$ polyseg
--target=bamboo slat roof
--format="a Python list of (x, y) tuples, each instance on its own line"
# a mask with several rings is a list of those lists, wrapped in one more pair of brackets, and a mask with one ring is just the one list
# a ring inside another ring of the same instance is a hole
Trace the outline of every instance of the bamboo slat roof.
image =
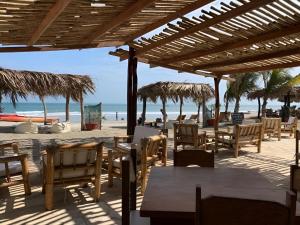
[(212, 1), (213, 0), (105, 0), (16, 0), (0, 0), (0, 43), (3, 45), (0, 51), (4, 52), (9, 51), (29, 51), (71, 49), (79, 49), (83, 48), (121, 45), (165, 24), (187, 13)]
[(60, 74), (55, 74), (42, 72), (26, 71), (20, 71), (0, 68), (0, 93), (10, 97), (13, 102), (16, 101), (18, 96), (25, 98), (25, 97), (31, 94), (36, 95), (40, 97), (49, 96), (63, 96), (65, 97), (69, 95), (75, 102), (80, 100), (81, 93), (85, 94), (94, 92), (95, 88), (93, 81), (91, 80), (89, 76), (80, 75)]
[[(141, 61), (149, 64), (153, 66), (160, 66), (190, 73), (221, 75), (270, 70), (277, 68), (286, 68), (300, 66), (300, 2), (296, 0), (233, 0), (227, 4), (222, 2), (219, 6), (212, 7), (208, 10), (202, 10), (202, 15), (191, 18), (182, 17), (176, 24), (169, 24), (161, 33), (150, 38), (142, 38), (128, 44), (136, 50), (136, 57)], [(128, 56), (128, 51), (119, 49), (111, 54), (125, 60)]]

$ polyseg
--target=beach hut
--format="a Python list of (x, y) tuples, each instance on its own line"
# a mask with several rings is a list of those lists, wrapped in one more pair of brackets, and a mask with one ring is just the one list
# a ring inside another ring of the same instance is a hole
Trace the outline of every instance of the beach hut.
[(0, 90), (1, 96), (3, 95), (9, 97), (14, 105), (19, 97), (26, 99), (27, 95), (37, 95), (40, 99), (43, 105), (44, 111), (44, 121), (46, 124), (47, 118), (47, 108), (45, 102), (45, 97), (48, 96), (62, 96), (66, 98), (66, 121), (68, 121), (70, 117), (69, 114), (69, 105), (70, 99), (80, 103), (81, 117), (81, 128), (84, 129), (83, 108), (83, 95), (94, 92), (95, 88), (93, 81), (91, 80), (89, 76), (78, 75), (62, 74), (56, 74), (43, 72), (29, 71), (22, 71), (0, 68), (0, 84), (1, 82)]
[(171, 99), (174, 102), (180, 102), (180, 117), (182, 114), (183, 99), (189, 99), (193, 101), (197, 104), (198, 108), (198, 118), (199, 116), (201, 103), (205, 105), (206, 100), (213, 97), (214, 90), (209, 84), (197, 83), (192, 83), (170, 82), (159, 82), (151, 84), (141, 87), (138, 91), (138, 96), (143, 102), (142, 121), (145, 122), (146, 106), (147, 99), (155, 103), (159, 97), (161, 99), (163, 108), (162, 108), (164, 127), (166, 130), (166, 103), (167, 99)]

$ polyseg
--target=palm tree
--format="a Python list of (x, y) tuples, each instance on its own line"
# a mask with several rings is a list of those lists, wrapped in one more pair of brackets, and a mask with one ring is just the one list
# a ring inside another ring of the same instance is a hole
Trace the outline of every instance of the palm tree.
[(230, 84), (229, 80), (227, 83), (227, 88), (224, 94), (225, 111), (225, 114), (227, 114), (228, 110), (229, 103), (233, 101), (234, 99), (234, 98)]
[(250, 92), (257, 88), (256, 82), (258, 78), (258, 75), (255, 73), (245, 73), (241, 74), (237, 74), (235, 77), (235, 81), (230, 83), (229, 87), (230, 91), (226, 94), (229, 94), (229, 97), (235, 99), (235, 106), (234, 111), (235, 113), (239, 112), (240, 104), (241, 97), (244, 96)]
[(293, 77), (287, 73), (289, 72), (285, 69), (277, 69), (275, 70), (263, 72), (260, 73), (262, 77), (263, 83), (264, 89), (263, 87), (263, 91), (262, 116), (264, 117), (266, 114), (266, 109), (268, 101), (274, 93), (284, 86), (287, 85), (292, 78)]

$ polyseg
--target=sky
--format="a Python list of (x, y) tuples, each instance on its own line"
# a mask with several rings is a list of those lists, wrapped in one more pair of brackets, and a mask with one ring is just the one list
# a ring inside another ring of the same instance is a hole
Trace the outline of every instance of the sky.
[[(126, 103), (127, 79), (127, 60), (120, 62), (118, 58), (107, 54), (116, 48), (99, 48), (94, 49), (42, 52), (10, 53), (0, 53), (0, 67), (19, 70), (27, 70), (58, 73), (66, 73), (84, 75), (90, 75), (95, 84), (96, 88), (96, 92), (92, 95), (85, 96), (85, 102), (90, 103), (102, 102), (105, 103)], [(147, 64), (138, 63), (138, 87), (159, 81), (195, 82), (200, 83), (210, 83), (214, 88), (213, 79), (186, 73), (177, 73), (177, 71), (161, 68), (149, 68)], [(226, 89), (226, 81), (220, 82), (220, 89), (221, 101)], [(65, 102), (62, 98), (55, 99), (50, 97), (45, 100), (48, 102)], [(300, 67), (289, 70), (291, 75), (295, 75), (300, 73)], [(199, 9), (187, 15), (186, 17), (197, 16), (201, 13)], [(160, 32), (164, 27), (160, 28), (147, 34), (146, 37), (149, 37), (156, 33)], [(28, 98), (28, 102), (39, 102), (38, 97), (32, 97)], [(242, 103), (249, 103), (244, 98)], [(220, 1), (215, 1), (214, 5), (218, 3)]]

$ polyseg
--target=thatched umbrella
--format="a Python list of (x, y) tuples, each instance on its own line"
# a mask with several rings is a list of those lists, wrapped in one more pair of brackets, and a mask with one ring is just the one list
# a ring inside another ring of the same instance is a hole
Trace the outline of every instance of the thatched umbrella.
[(145, 121), (146, 103), (147, 99), (155, 103), (159, 97), (162, 101), (163, 107), (162, 111), (163, 111), (164, 130), (166, 127), (166, 113), (165, 104), (167, 99), (171, 99), (174, 103), (180, 101), (180, 115), (182, 115), (182, 107), (184, 99), (190, 99), (198, 104), (198, 117), (199, 115), (201, 102), (210, 98), (213, 97), (213, 90), (209, 84), (193, 83), (188, 83), (166, 82), (159, 82), (147, 85), (143, 87), (138, 90), (138, 94), (140, 98), (143, 102), (143, 106), (142, 121)]
[(43, 104), (45, 121), (46, 123), (46, 119), (47, 109), (44, 100), (45, 96), (62, 96), (66, 97), (66, 120), (69, 120), (69, 101), (71, 97), (75, 101), (80, 102), (81, 114), (81, 121), (82, 129), (84, 128), (83, 113), (83, 95), (89, 93), (87, 92), (94, 93), (95, 87), (90, 77), (86, 76), (79, 75), (61, 74), (56, 74), (40, 72), (28, 71), (19, 71), (7, 69), (0, 68), (0, 89), (1, 93), (7, 96), (11, 96), (11, 101), (15, 104), (18, 96), (25, 98), (27, 95), (32, 94), (39, 96)]

